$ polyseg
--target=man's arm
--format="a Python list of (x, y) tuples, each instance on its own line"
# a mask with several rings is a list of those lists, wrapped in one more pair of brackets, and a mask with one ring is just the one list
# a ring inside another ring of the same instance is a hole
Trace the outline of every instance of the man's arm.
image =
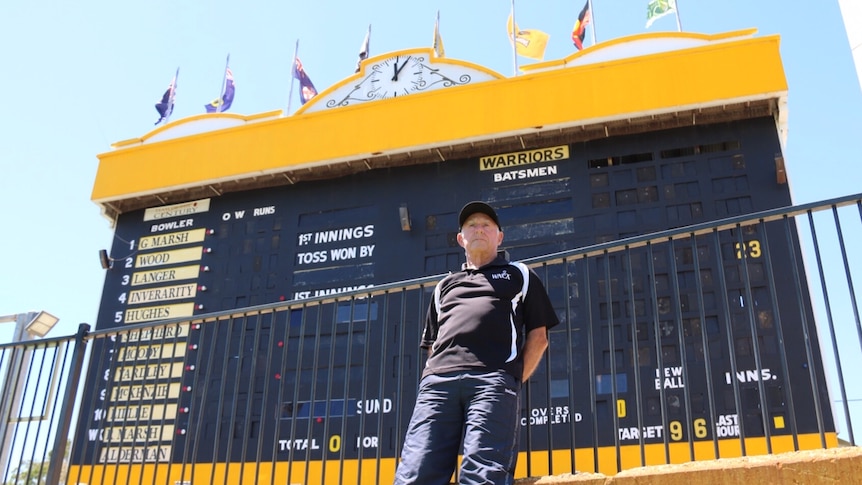
[(548, 346), (547, 331), (546, 327), (540, 327), (530, 330), (527, 334), (523, 350), (524, 355), (523, 362), (522, 382), (526, 382), (534, 372), (538, 366), (544, 353)]

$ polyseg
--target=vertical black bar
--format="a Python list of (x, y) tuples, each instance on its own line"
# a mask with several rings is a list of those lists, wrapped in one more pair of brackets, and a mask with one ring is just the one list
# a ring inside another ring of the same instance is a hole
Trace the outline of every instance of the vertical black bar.
[[(650, 279), (650, 294), (653, 311), (653, 335), (655, 344), (657, 368), (659, 369), (660, 379), (664, 368), (664, 364), (662, 343), (659, 312), (658, 306), (659, 304), (655, 280), (656, 275), (653, 248), (652, 242), (647, 242), (647, 256)], [(662, 437), (665, 455), (665, 464), (671, 463), (667, 429), (669, 429), (668, 416), (666, 402), (665, 386), (662, 383), (659, 387), (659, 395), (662, 424), (664, 431)], [(642, 431), (639, 434), (639, 445), (643, 448), (645, 445)]]
[[(632, 371), (634, 379), (636, 416), (638, 425), (638, 430), (644, 430), (642, 407), (642, 391), (640, 374), (639, 343), (637, 327), (637, 311), (635, 295), (636, 284), (635, 284), (632, 266), (632, 251), (628, 244), (625, 248), (627, 292), (629, 293), (630, 323), (630, 334), (632, 341)], [(645, 448), (641, 439), (639, 447), (640, 466), (646, 466)], [(639, 437), (644, 433), (640, 432)]]
[[(365, 329), (364, 333), (365, 337), (365, 342), (362, 362), (364, 366), (369, 361), (370, 357), (369, 353), (372, 345), (370, 319), (371, 313), (372, 297), (368, 294), (366, 302)], [(357, 484), (361, 484), (362, 474), (362, 467), (365, 456), (364, 451), (361, 441), (365, 434), (367, 419), (367, 412), (363, 412), (359, 417), (360, 424), (358, 437), (360, 440), (357, 451)], [(361, 384), (361, 397), (363, 407), (368, 401), (368, 392), (369, 378), (368, 373), (362, 371)], [(354, 326), (355, 296), (351, 301), (350, 321), (351, 329)], [(347, 422), (348, 408), (347, 404), (348, 394), (345, 394), (344, 413), (344, 422)], [(343, 481), (343, 460), (340, 476)]]
[[(169, 481), (173, 465), (174, 448), (177, 444), (178, 436), (187, 436), (187, 429), (180, 430), (179, 413), (182, 396), (182, 383), (184, 370), (194, 371), (194, 366), (181, 368), (179, 376), (174, 376), (170, 371), (165, 378), (165, 393), (161, 403), (164, 410), (158, 426), (160, 435), (157, 440), (160, 448), (164, 438), (164, 431), (169, 419), (173, 421), (174, 435), (170, 440), (172, 447), (166, 464), (165, 485), (169, 485)], [(180, 342), (181, 331), (174, 332), (171, 339), (172, 351), (168, 360), (172, 372), (174, 364), (178, 362), (183, 366), (187, 352), (186, 345), (189, 333), (184, 337), (184, 341)], [(173, 417), (169, 418), (168, 413), (171, 385), (178, 384), (180, 388)], [(163, 349), (169, 333), (168, 329), (172, 326), (179, 326), (175, 324), (166, 324), (161, 326), (162, 331), (161, 348)], [(155, 484), (161, 462), (157, 459), (154, 468), (152, 484)], [(158, 376), (153, 385), (153, 399), (156, 400), (159, 387)], [(184, 449), (187, 445), (187, 439), (181, 445)], [(156, 326), (152, 330), (156, 332)]]
[[(550, 335), (547, 335), (549, 343), (545, 358), (543, 360), (545, 371), (545, 378), (544, 382), (545, 386), (546, 408), (550, 411), (552, 402), (551, 381), (552, 376), (550, 362), (551, 358)], [(554, 450), (553, 431), (554, 427), (549, 421), (547, 424), (547, 443), (548, 473), (553, 474), (553, 460)], [(550, 288), (549, 279), (549, 269), (547, 263), (542, 263), (542, 274), (541, 278), (546, 289)], [(516, 433), (521, 432), (516, 426)], [(525, 294), (522, 298), (526, 298)]]
[[(775, 281), (772, 262), (772, 255), (769, 245), (769, 241), (766, 223), (761, 220), (760, 227), (765, 266), (766, 277), (774, 316), (776, 333), (778, 339), (779, 357), (785, 382), (785, 393), (794, 448), (794, 451), (799, 451), (799, 446), (793, 392), (782, 325), (780, 308), (775, 287)], [(794, 265), (796, 257), (795, 246), (788, 243), (788, 253)], [(803, 327), (807, 328), (807, 324), (800, 296), (800, 317)], [(819, 400), (819, 394), (816, 387), (813, 387), (812, 397), (815, 401)], [(806, 353), (810, 353), (810, 343), (806, 340)], [(808, 368), (813, 368), (812, 361), (809, 360)], [(786, 217), (783, 220), (785, 226), (789, 223)], [(797, 296), (800, 292), (800, 288), (797, 288)]]
[[(830, 334), (833, 352), (835, 356), (836, 370), (838, 374), (838, 380), (841, 393), (841, 399), (845, 404), (844, 409), (846, 422), (851, 424), (851, 418), (849, 414), (849, 408), (846, 404), (847, 398), (844, 375), (837, 340), (828, 290), (825, 277), (819, 244), (819, 240), (816, 233), (816, 228), (811, 209), (807, 212), (817, 264)], [(818, 429), (821, 430), (821, 445), (826, 448), (822, 419), (818, 419)], [(812, 367), (810, 370), (810, 376), (812, 380), (812, 388), (817, 392), (816, 372)], [(803, 325), (803, 331), (807, 342), (809, 342), (809, 336), (807, 332), (807, 326)], [(806, 344), (807, 351), (810, 344)], [(807, 356), (810, 362), (811, 356)], [(818, 418), (822, 417), (818, 414)]]
[(608, 341), (611, 384), (611, 390), (610, 409), (614, 425), (613, 432), (613, 436), (614, 446), (616, 451), (615, 456), (617, 473), (622, 470), (621, 463), (621, 448), (618, 430), (619, 428), (619, 416), (617, 410), (617, 401), (618, 397), (617, 386), (617, 381), (618, 373), (616, 363), (615, 332), (614, 307), (614, 299), (611, 275), (611, 255), (607, 250), (603, 252), (605, 285), (607, 312)]
[[(279, 371), (275, 378), (278, 382), (278, 389), (276, 395), (275, 425), (274, 423), (272, 445), (271, 443), (272, 455), (271, 461), (272, 471), (270, 481), (270, 485), (275, 485), (275, 478), (278, 461), (279, 441), (279, 435), (284, 417), (284, 390), (287, 373), (288, 352), (290, 332), (293, 312), (298, 311), (302, 312), (299, 316), (303, 317), (305, 312), (301, 309), (297, 311), (293, 306), (288, 306), (284, 312), (285, 316), (284, 329), (281, 339), (276, 345), (281, 347), (281, 363)], [(289, 475), (286, 478), (287, 483), (291, 483)]]
[[(254, 471), (255, 483), (261, 483), (260, 470), (262, 462), (264, 440), (266, 433), (264, 432), (267, 419), (266, 408), (270, 395), (270, 383), (275, 379), (272, 372), (274, 348), (278, 345), (275, 341), (275, 333), (278, 320), (279, 310), (274, 309), (270, 315), (270, 323), (268, 336), (266, 340), (267, 345), (266, 360), (266, 369), (264, 373), (264, 386), (262, 392), (261, 403), (259, 411), (260, 420), (259, 431), (255, 453), (255, 466)], [(275, 415), (273, 429), (275, 435), (277, 435), (279, 417)], [(269, 473), (272, 481), (275, 475), (275, 468), (273, 465)], [(276, 452), (274, 447), (270, 447), (269, 451), (274, 457)], [(289, 316), (289, 307), (285, 313)], [(274, 419), (271, 415), (269, 419)]]
[(728, 301), (729, 296), (725, 272), (725, 265), (719, 233), (717, 229), (713, 229), (712, 234), (715, 247), (719, 249), (716, 254), (716, 267), (718, 271), (718, 276), (722, 307), (722, 314), (726, 332), (731, 370), (731, 375), (730, 379), (733, 387), (736, 410), (736, 419), (740, 430), (739, 437), (741, 449), (741, 455), (746, 457), (746, 444), (745, 440), (746, 436), (743, 419), (741, 419), (743, 411), (738, 379), (736, 378), (737, 372), (736, 354), (735, 349), (733, 331), (733, 324)]
[[(382, 311), (378, 313), (378, 323), (375, 327), (380, 329), (381, 333), (378, 384), (378, 394), (380, 401), (381, 409), (378, 415), (376, 435), (377, 437), (375, 478), (380, 481), (382, 452), (382, 439), (384, 417), (383, 414), (383, 409), (385, 381), (384, 377), (387, 372), (386, 364), (388, 353), (389, 330), (388, 332), (389, 312), (391, 295), (388, 290), (382, 296)], [(371, 296), (369, 293), (369, 312), (371, 307)], [(373, 327), (368, 319), (367, 325), (369, 329)], [(370, 346), (368, 342), (365, 343)]]
[[(569, 472), (574, 474), (577, 470), (576, 455), (577, 444), (576, 435), (575, 405), (574, 398), (575, 394), (573, 374), (574, 375), (573, 337), (573, 317), (574, 313), (572, 309), (573, 301), (579, 298), (579, 291), (572, 291), (572, 285), (569, 284), (570, 265), (576, 275), (578, 273), (574, 270), (577, 265), (577, 260), (569, 260), (565, 257), (562, 262), (565, 304), (565, 332), (566, 337), (565, 342), (565, 348), (568, 392), (569, 422), (569, 430), (570, 446), (569, 450), (570, 460), (570, 467)], [(577, 290), (578, 284), (576, 279), (573, 289)]]
[[(757, 321), (754, 311), (755, 301), (748, 267), (750, 258), (748, 244), (743, 237), (743, 230), (741, 224), (736, 224), (738, 250), (741, 257), (742, 278), (745, 286), (745, 293), (744, 300), (747, 310), (749, 327), (755, 361), (755, 365), (758, 375), (762, 375), (763, 368), (757, 328)], [(769, 410), (765, 386), (762, 378), (757, 379), (762, 425), (768, 454), (772, 454), (771, 424), (769, 418)]]
[[(287, 479), (289, 483), (293, 483), (292, 480), (295, 445), (296, 431), (298, 427), (297, 421), (300, 405), (299, 396), (303, 371), (303, 355), (305, 351), (305, 339), (309, 314), (311, 310), (307, 304), (303, 304), (302, 309), (300, 327), (298, 334), (296, 369), (295, 373), (293, 398), (290, 404), (290, 436), (288, 442), (288, 462)], [(317, 313), (316, 322), (316, 331), (319, 331), (320, 325), (320, 305), (314, 307)]]
[[(113, 362), (113, 353), (115, 349), (116, 334), (103, 336), (93, 340), (90, 346), (91, 351), (100, 353), (96, 367), (97, 371), (93, 374), (97, 382), (100, 378), (106, 382), (104, 390), (106, 397), (110, 395), (112, 381), (116, 376), (117, 369)], [(103, 425), (104, 421), (109, 417), (108, 409), (104, 403), (98, 403), (100, 392), (97, 385), (94, 385), (93, 393), (90, 397), (90, 404), (86, 407), (94, 412), (89, 422), (94, 427)], [(92, 483), (96, 465), (101, 462), (101, 476), (98, 483), (104, 485), (107, 467), (107, 460), (102, 462), (99, 455), (102, 450), (101, 437), (97, 434), (96, 439), (92, 440), (93, 444), (92, 458), (90, 464), (89, 475), (86, 479), (87, 483)], [(82, 447), (81, 457), (83, 462), (87, 454), (88, 443)], [(95, 357), (91, 357), (92, 362), (96, 361)], [(83, 471), (83, 465), (78, 471)]]
[[(51, 446), (50, 437), (53, 436), (56, 438), (56, 433), (54, 429), (55, 422), (58, 425), (56, 417), (61, 416), (58, 412), (58, 402), (65, 402), (59, 391), (60, 387), (67, 382), (68, 375), (67, 364), (71, 344), (74, 340), (67, 338), (57, 345), (54, 359), (55, 363), (54, 372), (58, 373), (58, 379), (56, 388), (57, 392), (54, 397), (50, 412), (47, 413), (50, 417), (49, 426), (46, 436), (48, 437), (45, 441), (45, 446), (42, 456), (46, 457), (51, 449), (52, 456), (57, 453), (54, 448), (49, 448)], [(56, 366), (56, 358), (62, 351), (62, 359), (58, 368)], [(66, 452), (65, 446), (61, 453), (62, 457), (65, 458)], [(51, 482), (47, 480), (48, 476), (46, 474), (46, 482), (50, 484)], [(67, 416), (68, 419), (75, 419), (71, 416)], [(68, 442), (64, 440), (64, 446)]]
[[(670, 266), (669, 272), (671, 276), (672, 292), (675, 297), (674, 312), (674, 317), (677, 336), (677, 343), (679, 347), (679, 358), (682, 369), (683, 383), (683, 398), (685, 409), (683, 414), (685, 421), (684, 427), (686, 431), (687, 441), (689, 452), (689, 461), (694, 461), (694, 438), (692, 426), (692, 417), (690, 388), (688, 384), (692, 381), (689, 369), (684, 336), (684, 321), (682, 315), (682, 299), (679, 282), (679, 272), (676, 255), (677, 255), (674, 241), (671, 237), (668, 241), (669, 250)], [(690, 237), (695, 237), (692, 233)]]
[[(332, 408), (332, 385), (335, 381), (334, 373), (335, 371), (335, 354), (338, 353), (338, 345), (336, 344), (338, 333), (338, 299), (333, 304), (332, 318), (329, 327), (329, 333), (330, 337), (329, 346), (329, 362), (327, 365), (327, 376), (326, 395), (325, 399), (326, 405), (325, 417), (323, 423), (323, 434), (324, 438), (329, 436), (329, 431), (330, 411)], [(324, 443), (325, 449), (321, 452), (320, 461), (320, 483), (326, 483), (326, 452), (329, 447), (329, 443)], [(346, 394), (342, 400), (342, 423), (347, 420), (347, 397)], [(348, 325), (353, 319), (353, 313), (348, 314)], [(344, 433), (341, 434), (342, 445), (342, 457), (343, 455)], [(341, 473), (340, 472), (336, 480), (342, 481)], [(355, 301), (355, 297), (350, 299), (351, 304)], [(345, 380), (348, 375), (345, 371)]]
[[(13, 461), (13, 455), (12, 450), (15, 448), (19, 433), (19, 428), (17, 423), (13, 424), (15, 415), (20, 416), (24, 405), (24, 398), (23, 400), (24, 389), (20, 390), (21, 394), (20, 403), (17, 410), (13, 408), (15, 398), (19, 393), (19, 387), (23, 381), (26, 381), (32, 370), (32, 361), (28, 361), (28, 368), (25, 376), (22, 377), (24, 364), (27, 350), (27, 346), (25, 342), (15, 342), (12, 349), (10, 361), (8, 364), (10, 372), (14, 372), (9, 386), (10, 380), (6, 381), (7, 386), (5, 391), (8, 394), (2, 398), (6, 399), (10, 399), (12, 402), (8, 408), (8, 415), (2, 416), (2, 421), (7, 427), (6, 433), (12, 433), (12, 437), (5, 467), (5, 475), (3, 479), (4, 484), (7, 480), (15, 478), (10, 475)], [(6, 440), (4, 435), (4, 441), (0, 442), (0, 446), (4, 445)], [(23, 449), (19, 464), (23, 457)]]
[[(244, 313), (239, 319), (240, 333), (239, 342), (235, 357), (236, 361), (236, 368), (234, 376), (234, 384), (231, 396), (231, 405), (229, 411), (230, 417), (228, 427), (228, 435), (226, 439), (226, 451), (224, 481), (225, 485), (229, 484), (229, 471), (231, 464), (231, 458), (233, 453), (237, 421), (237, 417), (239, 405), (239, 389), (242, 376), (242, 368), (247, 359), (245, 355), (245, 343), (248, 325), (249, 315)], [(242, 469), (243, 465), (240, 461), (240, 480), (242, 475)]]
[[(350, 412), (348, 409), (350, 401), (350, 374), (352, 370), (353, 354), (353, 338), (354, 332), (353, 321), (347, 322), (347, 353), (344, 363), (344, 380), (342, 387), (341, 395), (344, 396), (344, 408), (341, 419), (341, 452), (338, 459), (338, 473), (339, 479), (343, 480), (344, 474), (344, 464), (347, 452), (347, 418)], [(355, 307), (351, 301), (350, 308), (351, 321)], [(355, 477), (358, 483), (361, 477)], [(360, 452), (357, 449), (357, 460)], [(367, 338), (365, 344), (368, 345)]]
[[(317, 384), (319, 376), (320, 364), (320, 349), (322, 322), (322, 316), (324, 307), (324, 303), (320, 302), (317, 307), (318, 312), (315, 336), (312, 352), (313, 356), (313, 362), (311, 376), (311, 384), (308, 403), (309, 408), (305, 439), (310, 441), (312, 434), (312, 425), (315, 418), (315, 408)], [(304, 483), (309, 483), (309, 478), (311, 458), (310, 451), (306, 445), (305, 454)], [(334, 336), (336, 332), (337, 320), (337, 308), (338, 302), (337, 300), (332, 304), (333, 308), (332, 326), (330, 335)], [(326, 460), (324, 455), (321, 460), (321, 469), (322, 471), (321, 482), (325, 483)], [(297, 386), (302, 383), (298, 379)], [(348, 355), (350, 352), (350, 346), (348, 346)], [(294, 444), (291, 449), (295, 448), (295, 441)]]
[[(219, 396), (215, 418), (216, 423), (212, 448), (212, 465), (209, 483), (211, 484), (215, 483), (215, 477), (219, 454), (220, 437), (222, 428), (226, 388), (225, 390), (223, 385)], [(228, 318), (227, 332), (225, 336), (225, 355), (220, 356), (223, 358), (221, 375), (222, 377), (222, 385), (226, 382), (228, 367), (228, 363), (231, 358), (230, 354), (231, 350), (230, 342), (233, 332), (235, 321), (234, 315)], [(227, 481), (228, 471), (228, 465), (226, 459), (224, 470), (224, 480)], [(232, 436), (232, 430), (228, 430), (228, 437)], [(215, 348), (211, 348), (210, 351), (215, 353)]]
[[(393, 356), (393, 365), (397, 362), (397, 366), (392, 369), (392, 376), (396, 379), (395, 386), (396, 399), (395, 414), (394, 454), (396, 467), (400, 456), (402, 411), (406, 405), (402, 400), (404, 395), (403, 384), (403, 379), (400, 372), (404, 367), (405, 345), (406, 335), (406, 319), (409, 293), (403, 286), (400, 290), (400, 296), (401, 306), (399, 314), (399, 320), (395, 324), (395, 328), (398, 339), (397, 349)], [(416, 353), (416, 360), (419, 361), (422, 349), (418, 349)], [(421, 294), (424, 290), (424, 286), (420, 286), (416, 294)]]
[(595, 349), (594, 342), (594, 331), (593, 308), (591, 296), (590, 260), (587, 255), (583, 255), (584, 267), (584, 283), (585, 303), (588, 333), (586, 346), (588, 351), (589, 377), (590, 415), (592, 416), (593, 432), (592, 444), (593, 448), (593, 471), (598, 473), (600, 469), (599, 464), (599, 433), (597, 419), (597, 410), (596, 401), (597, 397), (596, 384)]
[[(690, 239), (692, 252), (695, 275), (697, 299), (699, 312), (698, 316), (700, 321), (701, 345), (703, 345), (707, 398), (709, 409), (709, 422), (712, 428), (712, 438), (714, 458), (720, 458), (720, 454), (716, 430), (717, 422), (716, 404), (715, 402), (716, 396), (712, 372), (712, 364), (709, 341), (708, 330), (708, 325), (706, 320), (703, 294), (704, 294), (702, 275), (700, 269), (700, 259), (699, 248), (696, 236), (692, 235)], [(716, 247), (713, 252), (720, 254), (720, 247)]]
[[(32, 383), (34, 388), (33, 393), (38, 392), (41, 382), (45, 358), (45, 352), (42, 352), (42, 358), (40, 359), (39, 368), (35, 383), (31, 382), (32, 374), (28, 372), (27, 382), (22, 392), (22, 411), (25, 406), (25, 400)], [(29, 412), (27, 415), (27, 425), (25, 426), (24, 441), (25, 448), (28, 440), (30, 431), (32, 427), (30, 418), (32, 417), (35, 410), (36, 399), (34, 395), (31, 403)], [(47, 352), (47, 344), (43, 343), (35, 343), (30, 350), (31, 354), (30, 359), (30, 368), (33, 368), (36, 353), (40, 346), (44, 345)], [(33, 472), (32, 467), (28, 467), (28, 472), (25, 483), (29, 483)], [(41, 418), (36, 426), (36, 439), (38, 439), (42, 421)], [(34, 446), (31, 452), (30, 464), (34, 463), (36, 447)], [(24, 462), (25, 449), (22, 449), (20, 464)]]
[[(193, 379), (192, 387), (194, 391), (200, 378), (205, 379), (199, 402), (195, 405), (190, 406), (189, 423), (194, 422), (194, 418), (198, 417), (195, 429), (196, 438), (191, 453), (191, 475), (189, 481), (195, 484), (195, 476), (199, 462), (199, 446), (203, 440), (202, 434), (205, 419), (212, 416), (207, 416), (205, 411), (211, 380), (207, 378), (212, 376), (215, 367), (216, 347), (222, 325), (222, 320), (200, 323), (200, 339), (199, 350), (204, 353), (204, 328), (211, 332), (209, 343), (206, 347), (206, 351), (209, 355), (206, 368), (199, 370)], [(218, 451), (217, 446), (218, 439), (217, 434), (211, 445), (212, 473), (214, 473)], [(196, 324), (191, 324), (189, 331), (190, 335)], [(215, 429), (218, 433), (218, 424), (210, 429)], [(220, 410), (217, 416), (217, 420), (220, 420)], [(211, 474), (210, 483), (213, 479)], [(226, 358), (226, 354), (221, 357)], [(196, 417), (196, 413), (201, 414)]]
[[(836, 206), (834, 204), (832, 208), (839, 244), (841, 251), (845, 274), (845, 278), (847, 282), (849, 294), (853, 310), (856, 325), (857, 335), (862, 349), (862, 322), (860, 322), (860, 315), (855, 293), (852, 276), (848, 259), (847, 252), (842, 230), (841, 225)], [(860, 211), (862, 211), (862, 205), (860, 205)]]
[[(790, 220), (786, 214), (783, 219), (787, 246), (791, 255), (791, 268), (795, 293), (804, 341), (807, 362), (813, 362), (812, 346), (809, 331), (809, 325), (814, 322), (808, 322), (805, 302), (810, 300), (810, 296), (803, 294), (803, 282), (801, 278), (799, 266), (805, 262), (799, 262), (796, 256), (798, 249), (791, 231)], [(822, 407), (820, 400), (819, 386), (816, 369), (813, 365), (807, 365), (812, 392), (812, 396), (822, 447), (826, 447)], [(791, 423), (794, 437), (794, 447), (798, 450), (798, 436), (796, 418), (793, 402), (793, 393), (788, 390), (790, 410), (794, 418)], [(789, 376), (787, 369), (783, 369), (784, 374)], [(773, 303), (774, 307), (778, 308), (777, 303)], [(779, 327), (782, 334), (783, 340), (783, 330)], [(782, 339), (782, 351), (784, 346)], [(772, 275), (772, 269), (769, 274)]]
[(47, 484), (59, 484), (62, 470), (66, 444), (66, 440), (69, 434), (74, 406), (83, 367), (85, 351), (86, 339), (90, 326), (86, 324), (80, 324), (74, 340), (75, 346), (70, 364), (71, 366), (65, 391), (63, 393), (61, 410), (58, 418), (59, 424), (54, 438), (53, 453), (50, 460), (47, 478)]
[[(250, 360), (250, 377), (247, 383), (247, 390), (242, 442), (241, 447), (241, 454), (239, 478), (239, 484), (243, 484), (243, 478), (248, 457), (249, 438), (253, 430), (252, 404), (253, 404), (255, 392), (255, 385), (260, 344), (260, 338), (262, 331), (264, 315), (259, 312), (255, 316), (253, 326), (253, 345)], [(248, 321), (249, 317), (245, 318), (243, 335), (248, 332), (249, 325)], [(273, 313), (267, 313), (270, 317), (270, 329), (273, 324)], [(242, 367), (238, 367), (238, 377), (243, 376)], [(260, 456), (255, 455), (255, 462), (259, 464)], [(257, 432), (262, 433), (261, 423), (259, 423)], [(242, 349), (241, 355), (245, 356), (245, 349)], [(258, 477), (255, 475), (254, 483), (257, 483)], [(239, 382), (237, 382), (237, 391), (239, 386)], [(237, 405), (239, 401), (237, 394)]]

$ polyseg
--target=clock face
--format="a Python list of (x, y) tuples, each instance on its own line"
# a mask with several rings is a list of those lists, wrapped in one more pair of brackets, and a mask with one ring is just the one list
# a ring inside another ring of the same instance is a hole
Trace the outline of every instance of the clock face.
[(434, 56), (432, 48), (405, 50), (367, 59), (362, 62), (361, 71), (316, 96), (298, 110), (297, 114), (317, 111), (400, 97), (502, 78), (502, 76), (479, 66), (461, 61)]
[(369, 66), (370, 70), (369, 78), (370, 84), (368, 94), (375, 99), (382, 99), (408, 95), (422, 90), (425, 85), (423, 57), (412, 55), (399, 55), (384, 60)]

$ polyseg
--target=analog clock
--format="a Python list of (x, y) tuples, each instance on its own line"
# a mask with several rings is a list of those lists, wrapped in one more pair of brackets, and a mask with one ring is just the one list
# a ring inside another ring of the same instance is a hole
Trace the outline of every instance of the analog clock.
[(403, 50), (367, 59), (362, 62), (360, 72), (344, 80), (316, 96), (298, 110), (297, 114), (353, 105), (385, 99), (398, 98), (405, 96), (445, 88), (499, 79), (501, 75), (480, 66), (461, 61), (435, 56), (432, 48)]
[(387, 58), (371, 65), (366, 68), (370, 83), (368, 94), (375, 99), (382, 99), (408, 95), (422, 90), (426, 84), (424, 76), (425, 72), (422, 56), (402, 55), (396, 55), (395, 57)]

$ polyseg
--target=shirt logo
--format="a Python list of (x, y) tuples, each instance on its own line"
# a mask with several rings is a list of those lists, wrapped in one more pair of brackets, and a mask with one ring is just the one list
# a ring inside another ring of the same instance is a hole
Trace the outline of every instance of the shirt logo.
[(492, 274), (491, 277), (493, 279), (502, 279), (511, 280), (511, 276), (508, 272), (507, 270), (503, 270), (501, 273), (497, 274)]

